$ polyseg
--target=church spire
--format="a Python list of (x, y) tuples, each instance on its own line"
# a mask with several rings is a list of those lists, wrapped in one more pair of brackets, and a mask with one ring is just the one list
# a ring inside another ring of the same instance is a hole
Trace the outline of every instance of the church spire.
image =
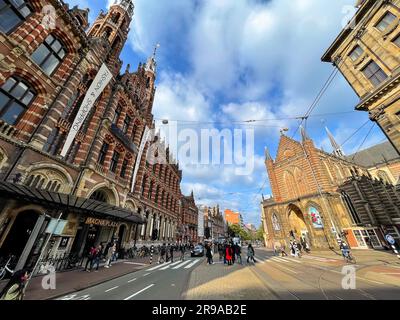
[(341, 146), (337, 143), (333, 135), (330, 131), (328, 127), (326, 127), (326, 131), (328, 135), (330, 141), (334, 151), (333, 150), (334, 155), (338, 156), (339, 157), (344, 157), (345, 155), (343, 151)]
[(145, 70), (153, 73), (154, 75), (156, 72), (157, 63), (156, 60), (156, 56), (157, 50), (160, 46), (161, 45), (157, 44), (154, 49), (153, 55), (148, 59), (146, 64), (145, 66)]

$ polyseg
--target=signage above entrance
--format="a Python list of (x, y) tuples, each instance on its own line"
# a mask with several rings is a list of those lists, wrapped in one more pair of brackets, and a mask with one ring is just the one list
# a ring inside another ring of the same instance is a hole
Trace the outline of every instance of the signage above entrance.
[(107, 220), (93, 218), (89, 217), (88, 219), (87, 217), (85, 224), (89, 225), (93, 225), (105, 227), (118, 227), (120, 223)]

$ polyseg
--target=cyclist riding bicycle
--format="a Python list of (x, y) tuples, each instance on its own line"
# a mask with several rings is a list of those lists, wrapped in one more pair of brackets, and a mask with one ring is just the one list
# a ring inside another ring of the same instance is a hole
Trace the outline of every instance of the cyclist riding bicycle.
[(342, 242), (340, 246), (340, 248), (342, 252), (342, 254), (344, 258), (348, 258), (350, 253), (350, 249), (346, 243)]

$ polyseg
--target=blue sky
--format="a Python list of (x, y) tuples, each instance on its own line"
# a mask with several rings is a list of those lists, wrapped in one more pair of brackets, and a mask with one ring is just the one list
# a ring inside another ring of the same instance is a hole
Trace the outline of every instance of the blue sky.
[[(235, 165), (205, 166), (181, 163), (184, 177), (182, 186), (183, 192), (188, 194), (193, 189), (198, 203), (210, 205), (219, 203), (222, 209), (228, 208), (241, 211), (246, 221), (259, 225), (261, 192), (266, 196), (271, 193), (268, 181), (259, 193), (267, 178), (264, 162), (264, 147), (268, 147), (275, 157), (280, 128), (289, 128), (292, 136), (298, 126), (297, 120), (281, 120), (304, 114), (312, 102), (333, 69), (332, 65), (320, 62), (322, 55), (340, 31), (344, 21), (348, 20), (354, 0), (321, 1), (315, 0), (136, 0), (134, 17), (129, 38), (121, 57), (125, 64), (130, 63), (133, 69), (151, 54), (156, 43), (160, 44), (157, 57), (158, 65), (157, 90), (153, 112), (157, 119), (194, 121), (179, 124), (181, 130), (187, 128), (198, 130), (204, 127), (220, 129), (251, 128), (255, 133), (255, 168), (252, 174), (244, 176), (235, 175)], [(341, 144), (369, 118), (366, 113), (353, 112), (311, 118), (307, 124), (308, 132), (318, 146), (331, 151), (324, 127), (328, 126)], [(329, 114), (353, 111), (358, 99), (342, 76), (338, 75), (316, 108), (314, 114)], [(77, 4), (82, 8), (90, 7), (90, 20), (95, 19), (101, 8), (105, 10), (113, 0), (66, 0), (72, 5)], [(372, 124), (368, 125), (343, 146), (347, 154), (357, 151)], [(375, 127), (363, 147), (367, 147), (384, 141), (384, 135)], [(275, 119), (244, 126), (238, 125), (236, 121), (258, 120)]]

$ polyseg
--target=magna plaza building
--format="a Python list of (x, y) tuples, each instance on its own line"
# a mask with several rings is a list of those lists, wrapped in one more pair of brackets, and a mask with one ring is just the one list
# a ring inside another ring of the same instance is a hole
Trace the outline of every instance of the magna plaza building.
[[(119, 57), (127, 39), (134, 13), (134, 6), (131, 0), (116, 1), (107, 12), (101, 12), (92, 25), (88, 24), (88, 9), (71, 8), (61, 0), (41, 1), (5, 0), (0, 3), (0, 257), (17, 256), (18, 267), (33, 266), (43, 251), (49, 257), (71, 255), (84, 256), (90, 246), (116, 241), (120, 250), (133, 246), (136, 242), (161, 241), (175, 241), (179, 236), (178, 226), (179, 222), (182, 172), (165, 145), (158, 136), (145, 133), (154, 128), (152, 109), (155, 92), (156, 66), (155, 54), (132, 72), (129, 65), (121, 72), (122, 62)], [(158, 140), (158, 151), (166, 155), (167, 163), (151, 165), (146, 160), (147, 151)], [(67, 144), (67, 153), (62, 154)]]
[(311, 248), (337, 248), (339, 238), (346, 239), (352, 248), (365, 249), (382, 249), (386, 244), (384, 235), (391, 234), (399, 243), (400, 237), (400, 157), (389, 142), (378, 145), (350, 156), (345, 156), (342, 150), (328, 130), (329, 137), (335, 152), (329, 153), (315, 147), (314, 143), (302, 128), (302, 142), (296, 141), (282, 134), (275, 161), (266, 150), (266, 166), (268, 171), (273, 197), (262, 202), (262, 216), (266, 246), (270, 248), (285, 246), (288, 248), (289, 240), (294, 239), (307, 241)]

